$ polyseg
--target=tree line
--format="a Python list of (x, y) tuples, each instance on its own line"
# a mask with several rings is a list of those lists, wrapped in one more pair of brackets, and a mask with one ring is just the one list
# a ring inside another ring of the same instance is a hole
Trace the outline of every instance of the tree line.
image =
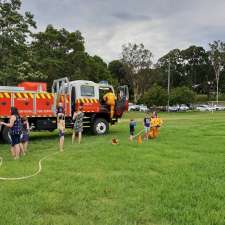
[(168, 74), (170, 69), (170, 84), (171, 88), (170, 97), (170, 103), (173, 104), (191, 103), (195, 101), (197, 95), (205, 96), (205, 101), (214, 98), (219, 98), (219, 94), (225, 93), (225, 43), (219, 40), (209, 43), (209, 51), (200, 46), (191, 46), (186, 49), (174, 49), (162, 57), (154, 65), (153, 60), (153, 53), (142, 44), (129, 43), (122, 46), (121, 59), (114, 60), (107, 64), (102, 58), (96, 55), (92, 56), (87, 53), (85, 49), (85, 42), (84, 38), (79, 30), (71, 32), (63, 28), (58, 29), (49, 24), (44, 31), (38, 32), (33, 32), (36, 27), (36, 23), (34, 19), (34, 15), (30, 12), (21, 13), (21, 0), (0, 0), (0, 85), (15, 85), (19, 82), (24, 80), (35, 81), (46, 81), (50, 88), (53, 80), (67, 76), (71, 80), (83, 79), (98, 82), (102, 80), (106, 80), (115, 85), (121, 85), (128, 84), (130, 89), (131, 97), (134, 102), (143, 102), (150, 106), (155, 105), (166, 105), (168, 95), (167, 91), (168, 79)]

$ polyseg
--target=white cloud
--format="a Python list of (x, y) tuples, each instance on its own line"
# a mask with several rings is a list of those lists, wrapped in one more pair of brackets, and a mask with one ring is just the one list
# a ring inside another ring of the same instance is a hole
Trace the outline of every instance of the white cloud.
[(119, 57), (122, 49), (121, 46), (129, 42), (142, 43), (154, 53), (155, 60), (173, 48), (185, 48), (193, 44), (207, 46), (208, 42), (219, 39), (225, 40), (225, 15), (224, 11), (225, 7), (225, 0), (200, 0), (196, 1), (192, 0), (138, 0), (75, 0), (38, 0), (24, 0), (23, 10), (31, 11), (34, 15), (40, 30), (43, 30), (47, 24), (52, 24), (58, 28), (63, 27), (70, 30), (80, 30), (86, 40), (86, 48), (89, 53), (101, 56), (104, 60), (109, 61)]

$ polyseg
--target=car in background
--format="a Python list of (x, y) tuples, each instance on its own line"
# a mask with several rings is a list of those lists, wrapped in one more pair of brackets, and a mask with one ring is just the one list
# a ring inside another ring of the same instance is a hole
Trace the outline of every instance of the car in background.
[(140, 105), (139, 106), (139, 111), (142, 112), (149, 112), (149, 110), (147, 106), (142, 104)]
[(177, 105), (173, 105), (175, 106), (169, 106), (169, 112), (178, 112), (179, 110), (179, 106)]
[(181, 112), (189, 110), (189, 107), (187, 105), (183, 104), (179, 105), (177, 105), (169, 106), (169, 111), (172, 112)]
[(129, 111), (136, 111), (145, 112), (149, 112), (149, 110), (147, 106), (143, 104), (138, 105), (131, 103), (129, 103), (128, 110)]
[(216, 109), (216, 107), (204, 104), (202, 105), (200, 105), (196, 107), (196, 110), (203, 112), (208, 111), (215, 111)]
[(214, 106), (217, 111), (221, 111), (225, 110), (225, 106), (221, 105), (214, 105)]
[(128, 111), (139, 111), (140, 110), (140, 106), (138, 105), (133, 104), (129, 104), (128, 109)]
[(180, 104), (182, 105), (179, 105), (179, 111), (188, 111), (189, 109), (190, 108), (186, 105), (184, 104)]

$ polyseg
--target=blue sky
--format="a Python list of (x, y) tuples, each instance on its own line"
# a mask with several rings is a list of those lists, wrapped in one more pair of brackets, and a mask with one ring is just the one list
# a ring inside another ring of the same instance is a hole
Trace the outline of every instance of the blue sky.
[(114, 59), (120, 58), (122, 49), (121, 46), (129, 42), (134, 43), (142, 43), (154, 54), (154, 61), (165, 54), (170, 50), (176, 48), (186, 48), (191, 45), (200, 45), (207, 48), (208, 43), (219, 39), (225, 41), (225, 0), (143, 0), (50, 0), (22, 0), (22, 11), (30, 11), (34, 14), (38, 27), (37, 31), (43, 31), (49, 23), (58, 28), (65, 28), (70, 31), (80, 30), (85, 39), (85, 46), (88, 53), (92, 55), (98, 55), (108, 62)]

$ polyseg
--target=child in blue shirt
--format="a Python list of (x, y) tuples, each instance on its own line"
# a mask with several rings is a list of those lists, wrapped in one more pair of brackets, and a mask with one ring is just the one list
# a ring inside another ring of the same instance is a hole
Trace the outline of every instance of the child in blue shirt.
[(130, 135), (129, 140), (132, 141), (133, 139), (135, 130), (136, 122), (134, 119), (131, 119), (129, 125), (130, 131)]

